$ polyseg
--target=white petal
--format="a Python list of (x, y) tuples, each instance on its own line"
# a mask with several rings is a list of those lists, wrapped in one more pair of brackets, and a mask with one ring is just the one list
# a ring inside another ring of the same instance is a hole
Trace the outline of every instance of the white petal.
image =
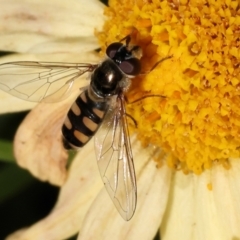
[(44, 35), (40, 35), (36, 33), (25, 33), (13, 33), (5, 34), (0, 37), (0, 45), (4, 51), (15, 51), (23, 53), (41, 53), (39, 54), (46, 53), (79, 53), (93, 50), (99, 48), (97, 40), (94, 36), (81, 37), (63, 38), (50, 37)]
[(26, 110), (31, 109), (37, 104), (35, 103), (29, 102), (21, 100), (6, 93), (0, 90), (0, 112), (1, 114), (6, 113), (22, 111)]
[(99, 48), (99, 46), (96, 38), (92, 36), (93, 37), (82, 37), (66, 39), (59, 39), (52, 41), (45, 42), (37, 45), (30, 49), (29, 52), (34, 53), (42, 53), (40, 54), (47, 53), (54, 53), (77, 54), (77, 52), (80, 56), (82, 52), (87, 52), (92, 51), (98, 48)]
[(134, 145), (133, 154), (135, 156), (135, 162), (137, 175), (138, 193), (138, 203), (135, 214), (129, 222), (123, 220), (115, 208), (104, 188), (100, 193), (91, 207), (84, 221), (82, 229), (77, 240), (97, 239), (142, 239), (152, 239), (156, 233), (160, 224), (166, 205), (168, 197), (168, 192), (170, 184), (170, 170), (166, 167), (156, 168), (156, 164), (152, 161), (152, 155), (146, 149), (142, 149), (139, 143), (135, 142)]
[(163, 218), (161, 228), (161, 239), (165, 240), (168, 239), (181, 239), (188, 240), (192, 239), (192, 230), (195, 226), (194, 219), (195, 214), (193, 210), (194, 208), (194, 191), (193, 176), (190, 174), (186, 175), (181, 172), (177, 172), (172, 176), (174, 176), (171, 183), (171, 187), (166, 211)]
[[(161, 236), (163, 240), (182, 239), (191, 240), (214, 239), (223, 240), (236, 238), (240, 237), (239, 223), (240, 219), (240, 210), (239, 205), (240, 197), (240, 193), (239, 189), (240, 185), (239, 179), (240, 167), (236, 160), (231, 162), (233, 167), (229, 170), (224, 169), (222, 166), (218, 165), (198, 176), (191, 174), (187, 175), (187, 176), (180, 172), (177, 172), (172, 183), (172, 190), (170, 195), (170, 199), (161, 229)], [(213, 190), (208, 189), (208, 184), (212, 184)]]
[[(28, 0), (1, 0), (0, 23), (0, 49), (4, 49), (14, 51), (22, 51), (25, 49), (30, 49), (37, 44), (42, 42), (45, 43), (53, 40), (57, 38), (63, 39), (68, 38), (75, 38), (81, 36), (93, 36), (94, 30), (96, 28), (101, 28), (103, 24), (103, 9), (104, 5), (100, 3), (100, 1), (93, 0), (89, 1), (81, 0), (71, 0), (65, 1), (53, 0), (49, 1), (45, 0), (36, 0), (32, 1)], [(29, 34), (29, 39), (27, 42), (26, 39), (25, 34)], [(7, 39), (12, 41), (6, 41)]]
[(239, 225), (240, 221), (240, 165), (240, 159), (232, 159), (230, 162), (231, 166), (231, 170), (226, 170), (220, 166), (216, 167), (215, 172), (214, 170), (212, 174), (213, 184), (213, 198), (216, 205), (216, 209), (220, 223), (220, 231), (223, 239), (240, 239), (240, 229)]
[(58, 201), (51, 213), (45, 218), (40, 221), (29, 228), (18, 231), (9, 236), (6, 240), (60, 240), (65, 239), (78, 232), (82, 223), (84, 217), (96, 195), (103, 186), (103, 184), (100, 178), (97, 167), (95, 154), (93, 150), (94, 148), (92, 140), (77, 154), (71, 166), (67, 180), (61, 189)]
[(63, 101), (63, 102), (51, 104), (41, 103), (34, 108), (27, 116), (19, 127), (15, 136), (14, 145), (14, 153), (18, 164), (22, 167), (27, 169), (35, 176), (44, 181), (48, 181), (53, 184), (60, 185), (64, 183), (67, 174), (65, 167), (68, 156), (66, 151), (64, 149), (62, 143), (61, 127), (64, 121), (68, 109), (71, 104), (67, 101)]
[[(99, 57), (96, 53), (92, 52), (82, 52), (81, 54), (77, 53), (73, 53), (69, 54), (70, 53), (56, 54), (40, 54), (36, 55), (28, 54), (15, 54), (0, 58), (0, 63), (15, 61), (49, 61), (58, 62), (56, 61), (67, 62), (87, 62), (94, 63), (99, 62)], [(12, 96), (12, 95), (8, 94), (4, 92), (0, 89), (0, 113), (5, 113), (14, 112), (32, 109), (37, 104), (31, 102), (25, 101)], [(85, 84), (88, 84), (87, 80)]]

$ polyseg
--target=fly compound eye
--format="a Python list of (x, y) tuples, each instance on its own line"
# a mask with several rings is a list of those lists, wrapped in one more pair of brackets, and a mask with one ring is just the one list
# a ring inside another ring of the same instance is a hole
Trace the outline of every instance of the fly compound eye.
[(123, 45), (123, 44), (119, 42), (116, 42), (111, 44), (107, 47), (106, 52), (107, 56), (112, 59), (113, 58), (114, 58), (116, 53)]
[(135, 76), (139, 74), (141, 70), (141, 67), (140, 60), (136, 58), (131, 58), (121, 62), (119, 66), (119, 67), (124, 73), (128, 75)]

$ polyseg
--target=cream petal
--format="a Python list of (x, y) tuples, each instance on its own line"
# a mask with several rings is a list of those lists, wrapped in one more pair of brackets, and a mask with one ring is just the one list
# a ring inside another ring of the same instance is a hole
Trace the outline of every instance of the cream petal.
[[(15, 54), (9, 55), (5, 57), (0, 58), (0, 63), (10, 62), (15, 61), (49, 61), (56, 62), (60, 60), (62, 62), (77, 62), (75, 63), (85, 62), (96, 63), (100, 61), (99, 57), (96, 53), (92, 52), (82, 52), (81, 54), (77, 53), (69, 53), (47, 54), (40, 54), (36, 55), (30, 54)], [(25, 101), (12, 96), (12, 95), (8, 94), (4, 92), (0, 89), (0, 113), (6, 113), (15, 112), (32, 109), (37, 104), (31, 102)], [(87, 86), (88, 82), (88, 81), (84, 82)], [(87, 78), (87, 74), (83, 77)]]
[(239, 225), (240, 221), (240, 165), (240, 159), (231, 159), (230, 162), (231, 166), (231, 170), (226, 170), (220, 166), (216, 167), (215, 172), (214, 170), (212, 174), (213, 194), (213, 199), (216, 204), (216, 209), (220, 223), (220, 228), (217, 230), (221, 233), (222, 239), (240, 239), (240, 229)]
[(85, 62), (92, 63), (98, 63), (101, 59), (97, 53), (93, 51), (82, 51), (80, 54), (79, 52), (73, 53), (64, 53), (66, 52), (61, 53), (57, 53), (51, 54), (53, 53), (33, 54), (16, 54), (6, 55), (5, 57), (1, 57), (0, 60), (0, 64), (3, 63), (18, 61), (34, 61), (55, 62), (63, 62), (80, 63), (82, 62), (87, 63)]
[[(94, 29), (96, 28), (100, 29), (103, 24), (103, 11), (104, 5), (99, 2), (101, 1), (93, 0), (88, 1), (82, 0), (73, 0), (65, 1), (53, 0), (49, 1), (45, 0), (38, 0), (32, 1), (28, 0), (24, 0), (20, 2), (17, 0), (10, 0), (6, 1), (1, 1), (0, 24), (0, 49), (4, 50), (5, 49), (13, 51), (24, 51), (24, 49), (30, 49), (41, 42), (46, 43), (54, 39), (58, 38), (62, 39), (67, 38), (75, 38), (81, 36), (93, 36)], [(29, 34), (29, 40), (26, 42), (26, 35), (24, 38), (24, 34)], [(7, 38), (12, 41), (6, 41)]]
[(147, 150), (142, 148), (139, 143), (134, 142), (133, 147), (133, 154), (135, 156), (135, 161), (137, 177), (138, 191), (138, 203), (135, 214), (129, 222), (123, 220), (115, 208), (104, 188), (98, 195), (86, 216), (83, 223), (82, 229), (78, 237), (78, 240), (97, 239), (152, 239), (156, 233), (160, 224), (167, 202), (170, 183), (171, 173), (169, 169), (165, 166), (158, 169), (152, 160), (152, 156)]
[(32, 109), (36, 104), (36, 103), (24, 101), (10, 95), (0, 90), (0, 114), (7, 113), (22, 111)]
[(27, 169), (36, 177), (37, 177), (43, 181), (48, 181), (53, 184), (60, 185), (64, 183), (66, 176), (66, 168), (65, 168), (68, 155), (64, 149), (62, 144), (61, 127), (65, 118), (67, 110), (71, 105), (68, 101), (51, 104), (43, 103), (38, 104), (27, 116), (19, 127), (15, 136), (14, 145), (14, 153), (18, 164), (22, 167)]
[(13, 33), (5, 34), (0, 37), (0, 46), (3, 45), (3, 51), (15, 51), (23, 53), (41, 53), (39, 54), (48, 53), (74, 53), (78, 52), (79, 53), (93, 50), (99, 47), (97, 40), (94, 36), (79, 37), (63, 38), (58, 38), (50, 36), (40, 35), (36, 33), (24, 33)]
[(30, 227), (26, 229), (22, 229), (14, 233), (7, 238), (7, 240), (60, 240), (65, 239), (77, 233), (79, 230), (85, 215), (97, 194), (103, 186), (103, 184), (100, 178), (97, 167), (95, 156), (93, 149), (93, 143), (91, 140), (76, 156), (70, 168), (69, 174), (65, 183), (62, 187), (60, 193), (57, 204), (48, 216)]
[(66, 53), (71, 54), (78, 53), (80, 56), (82, 52), (88, 52), (96, 49), (100, 47), (99, 46), (96, 38), (92, 36), (93, 37), (83, 37), (62, 39), (58, 39), (53, 41), (45, 42), (37, 45), (30, 49), (29, 52), (34, 53), (41, 53), (39, 54), (46, 53)]
[(190, 174), (186, 175), (181, 172), (176, 172), (173, 176), (173, 178), (171, 182), (171, 186), (170, 190), (169, 199), (167, 206), (166, 211), (163, 218), (161, 228), (161, 239), (165, 240), (166, 239), (182, 239), (186, 240), (191, 239), (193, 240), (192, 236), (193, 228), (195, 228), (194, 216), (195, 216), (193, 209), (194, 209), (194, 191), (193, 176)]
[(37, 33), (17, 32), (11, 32), (9, 33), (4, 33), (4, 34), (0, 36), (0, 49), (2, 50), (11, 52), (12, 51), (25, 53), (23, 52), (30, 52), (30, 49), (39, 44), (43, 43), (47, 43), (56, 39), (53, 36), (41, 35)]
[[(192, 174), (186, 175), (178, 171), (174, 176), (172, 183), (172, 188), (170, 194), (170, 200), (168, 204), (166, 213), (161, 226), (161, 239), (165, 240), (178, 239), (194, 240), (211, 239), (226, 240), (240, 237), (239, 223), (240, 219), (239, 200), (240, 202), (240, 193), (239, 189), (240, 185), (239, 179), (240, 169), (240, 165), (236, 161), (232, 161), (232, 169), (226, 171), (222, 166), (218, 165), (198, 176)], [(212, 184), (213, 190), (208, 189), (208, 184)]]

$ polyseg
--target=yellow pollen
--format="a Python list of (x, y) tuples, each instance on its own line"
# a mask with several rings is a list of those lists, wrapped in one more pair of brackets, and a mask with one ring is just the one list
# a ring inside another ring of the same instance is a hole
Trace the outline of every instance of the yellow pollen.
[[(184, 173), (192, 172), (199, 174), (217, 164), (223, 165), (226, 169), (230, 168), (228, 159), (240, 156), (240, 36), (240, 1), (226, 0), (218, 0), (214, 1), (196, 0), (162, 0), (109, 0), (109, 6), (104, 10), (107, 20), (102, 31), (96, 34), (104, 51), (107, 45), (130, 34), (132, 39), (131, 43), (139, 45), (143, 51), (143, 56), (141, 60), (143, 74), (133, 79), (131, 89), (126, 93), (130, 102), (148, 95), (155, 95), (159, 97), (148, 97), (127, 106), (127, 111), (138, 123), (137, 128), (131, 126), (131, 131), (135, 132), (144, 146), (152, 145), (164, 151), (167, 157), (163, 158), (162, 151), (156, 158), (160, 166), (165, 160), (169, 167), (177, 170), (181, 169)], [(173, 56), (163, 61), (151, 71), (150, 70), (159, 60), (168, 56)]]

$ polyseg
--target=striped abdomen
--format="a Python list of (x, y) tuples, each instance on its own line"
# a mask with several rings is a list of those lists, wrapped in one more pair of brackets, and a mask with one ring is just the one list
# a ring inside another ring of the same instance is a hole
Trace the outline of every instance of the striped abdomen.
[(71, 108), (68, 113), (63, 126), (62, 129), (64, 145), (66, 149), (74, 148), (78, 148), (84, 146), (91, 138), (95, 133), (99, 127), (103, 120), (106, 112), (109, 106), (108, 102), (100, 101), (94, 101), (89, 97), (87, 89), (86, 91), (82, 92), (73, 104)]

